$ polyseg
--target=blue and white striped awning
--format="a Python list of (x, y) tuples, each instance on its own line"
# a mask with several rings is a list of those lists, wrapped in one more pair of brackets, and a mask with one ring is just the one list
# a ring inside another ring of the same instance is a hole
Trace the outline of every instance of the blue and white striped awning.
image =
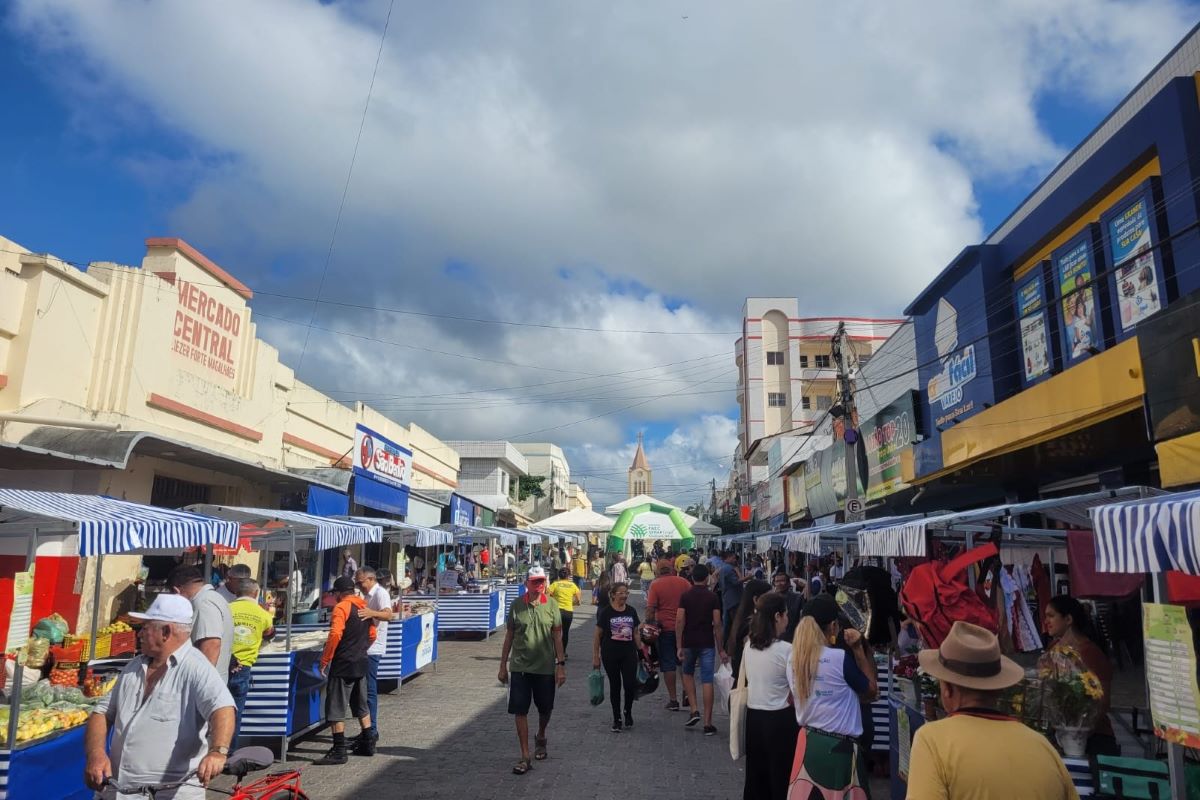
[(179, 550), (216, 544), (237, 548), (239, 528), (237, 523), (181, 511), (154, 507), (105, 497), (64, 493), (0, 488), (0, 523), (17, 523), (37, 527), (48, 522), (70, 523), (79, 535), (79, 554), (86, 557), (153, 549)]
[(376, 524), (384, 528), (384, 538), (398, 541), (404, 545), (412, 545), (418, 547), (430, 547), (442, 545), (452, 545), (454, 540), (453, 534), (447, 531), (385, 518), (378, 518), (350, 516), (348, 520), (366, 524)]
[(516, 531), (495, 528), (491, 529), (467, 525), (456, 525), (451, 523), (444, 526), (453, 532), (454, 540), (460, 542), (470, 542), (476, 544), (485, 544), (494, 539), (502, 546), (517, 546), (519, 540)]
[(257, 549), (264, 545), (295, 534), (305, 537), (313, 536), (315, 550), (326, 550), (339, 547), (382, 542), (382, 528), (377, 524), (369, 524), (318, 516), (297, 511), (208, 505), (189, 506), (189, 509), (216, 517), (265, 528), (273, 524), (283, 524), (278, 535), (274, 532), (254, 538), (254, 545)]
[(819, 555), (821, 551), (820, 532), (816, 530), (809, 531), (799, 531), (788, 533), (786, 541), (786, 550), (815, 555)]
[(1102, 572), (1133, 573), (1157, 573), (1172, 570), (1200, 576), (1200, 489), (1145, 499), (1110, 504), (1089, 509), (1096, 537), (1096, 570)]
[(927, 519), (913, 521), (860, 530), (857, 535), (860, 556), (884, 557), (925, 556), (925, 535)]

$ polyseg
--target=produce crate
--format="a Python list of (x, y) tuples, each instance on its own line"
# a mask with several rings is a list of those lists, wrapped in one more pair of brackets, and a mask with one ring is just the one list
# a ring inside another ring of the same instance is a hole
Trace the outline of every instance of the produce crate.
[(84, 643), (83, 660), (86, 661), (96, 659), (108, 658), (111, 654), (112, 634), (98, 634), (95, 647), (90, 646), (92, 644), (85, 636), (83, 639)]
[(83, 657), (84, 645), (82, 641), (76, 641), (72, 643), (52, 646), (49, 651), (56, 667), (63, 669), (77, 669)]
[(137, 646), (136, 633), (132, 631), (125, 631), (111, 634), (110, 657), (133, 655), (137, 652)]

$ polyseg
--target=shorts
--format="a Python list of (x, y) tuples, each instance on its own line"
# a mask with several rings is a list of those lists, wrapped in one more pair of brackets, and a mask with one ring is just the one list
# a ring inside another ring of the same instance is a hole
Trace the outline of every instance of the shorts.
[(528, 715), (531, 704), (535, 705), (540, 715), (547, 715), (553, 710), (556, 688), (556, 682), (554, 674), (541, 674), (522, 672), (511, 672), (509, 678), (508, 713), (520, 716)]
[(679, 662), (677, 654), (676, 632), (672, 631), (662, 630), (659, 634), (657, 642), (660, 668), (661, 672), (673, 672), (679, 668)]
[(682, 666), (684, 675), (694, 675), (696, 664), (699, 663), (700, 669), (700, 679), (702, 684), (712, 684), (714, 679), (715, 655), (715, 648), (685, 648)]
[(330, 676), (326, 689), (325, 713), (327, 721), (338, 722), (353, 718), (360, 719), (369, 715), (369, 708), (367, 700), (367, 692), (366, 677), (350, 678)]

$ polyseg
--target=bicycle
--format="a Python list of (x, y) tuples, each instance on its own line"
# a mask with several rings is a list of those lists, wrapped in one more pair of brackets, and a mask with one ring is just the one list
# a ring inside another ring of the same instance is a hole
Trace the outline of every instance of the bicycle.
[[(275, 762), (271, 751), (264, 747), (247, 747), (238, 749), (230, 755), (223, 770), (223, 774), (234, 776), (237, 780), (231, 789), (221, 789), (211, 785), (205, 788), (228, 796), (233, 800), (309, 800), (301, 786), (301, 772), (294, 769), (270, 773), (242, 787), (242, 780), (250, 773), (265, 769)], [(199, 787), (200, 784), (191, 782), (197, 773), (193, 769), (179, 781), (159, 784), (135, 786), (122, 786), (108, 778), (103, 785), (111, 787), (121, 794), (139, 795), (154, 799), (158, 792), (176, 789), (186, 785)]]

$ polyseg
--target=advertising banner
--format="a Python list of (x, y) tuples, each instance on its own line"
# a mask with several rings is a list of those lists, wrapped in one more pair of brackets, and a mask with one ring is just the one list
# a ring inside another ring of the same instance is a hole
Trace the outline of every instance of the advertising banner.
[(1118, 323), (1122, 332), (1128, 331), (1163, 307), (1162, 274), (1155, 244), (1151, 214), (1152, 196), (1147, 187), (1141, 190), (1135, 199), (1118, 204), (1111, 216), (1105, 216), (1105, 232), (1114, 269), (1113, 283), (1116, 301)]
[(804, 478), (805, 473), (803, 465), (786, 476), (785, 481), (787, 514), (789, 518), (794, 519), (807, 513), (808, 509)]
[(1089, 229), (1056, 252), (1053, 258), (1055, 275), (1061, 300), (1062, 315), (1063, 359), (1069, 365), (1103, 349), (1104, 343), (1099, 320), (1099, 303), (1094, 282), (1095, 274), (1092, 233)]
[[(844, 508), (847, 487), (845, 457), (845, 450), (842, 442), (834, 446), (817, 452), (805, 463), (805, 489), (810, 512), (814, 518), (834, 514)], [(860, 469), (858, 493), (860, 497), (865, 496), (864, 477)]]
[(1023, 381), (1027, 385), (1049, 374), (1051, 367), (1051, 361), (1045, 307), (1045, 296), (1041, 268), (1037, 267), (1016, 286), (1016, 304), (1019, 323)]
[(470, 526), (474, 524), (475, 514), (475, 505), (455, 493), (450, 499), (450, 522), (455, 525), (460, 526)]
[(915, 392), (906, 392), (900, 397), (885, 406), (863, 424), (861, 429), (862, 445), (866, 455), (867, 475), (865, 498), (869, 501), (877, 500), (905, 488), (902, 472), (902, 453), (911, 448), (916, 439), (918, 428), (915, 413)]
[(353, 472), (400, 489), (407, 489), (411, 483), (412, 463), (412, 451), (400, 446), (360, 424), (356, 426), (353, 453)]

